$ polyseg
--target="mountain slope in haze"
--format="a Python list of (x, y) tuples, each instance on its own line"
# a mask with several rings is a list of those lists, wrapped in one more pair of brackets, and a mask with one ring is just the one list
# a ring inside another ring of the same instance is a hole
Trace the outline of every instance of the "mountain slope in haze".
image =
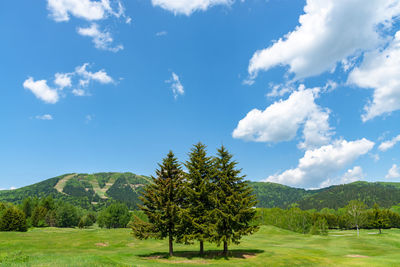
[(149, 177), (141, 175), (137, 175), (132, 173), (117, 173), (110, 172), (106, 173), (84, 174), (67, 174), (52, 178), (46, 180), (32, 185), (13, 190), (0, 191), (0, 201), (15, 203), (20, 203), (24, 199), (28, 197), (45, 197), (49, 195), (56, 199), (60, 199), (80, 206), (87, 209), (91, 207), (100, 206), (106, 202), (114, 200), (126, 203), (131, 208), (136, 208), (136, 205), (140, 202), (139, 199), (141, 188), (150, 181)]

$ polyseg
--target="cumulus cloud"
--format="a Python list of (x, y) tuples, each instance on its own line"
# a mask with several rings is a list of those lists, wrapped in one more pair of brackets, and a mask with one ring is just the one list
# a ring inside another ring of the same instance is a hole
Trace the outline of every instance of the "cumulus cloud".
[(58, 22), (69, 21), (71, 15), (78, 18), (90, 21), (100, 20), (104, 19), (108, 16), (113, 16), (118, 17), (125, 16), (123, 7), (120, 1), (112, 1), (114, 5), (108, 0), (95, 1), (87, 0), (47, 0), (47, 7), (50, 13), (50, 15), (54, 20)]
[(66, 87), (71, 87), (72, 85), (71, 78), (71, 74), (69, 73), (56, 73), (54, 82), (61, 90)]
[(158, 6), (164, 9), (174, 13), (175, 15), (180, 14), (187, 15), (187, 16), (191, 15), (194, 11), (204, 11), (213, 6), (218, 5), (225, 5), (230, 6), (235, 0), (152, 0), (153, 6)]
[(360, 166), (356, 166), (352, 169), (349, 169), (342, 177), (340, 181), (341, 184), (346, 184), (350, 183), (364, 179), (365, 176), (361, 167)]
[[(337, 174), (341, 170), (361, 156), (367, 153), (373, 148), (374, 143), (364, 138), (356, 141), (337, 140), (331, 144), (327, 145), (311, 150), (307, 150), (302, 158), (300, 159), (297, 167), (292, 169), (287, 170), (282, 173), (269, 176), (266, 181), (279, 183), (293, 186), (314, 187), (317, 185), (323, 185), (326, 180), (334, 178)], [(360, 171), (356, 169), (356, 173)]]
[(48, 114), (43, 114), (45, 115), (39, 115), (35, 116), (36, 119), (43, 120), (53, 120), (53, 119), (52, 115)]
[(396, 143), (400, 141), (400, 135), (397, 136), (390, 140), (382, 142), (379, 146), (379, 150), (384, 152), (393, 147)]
[(59, 95), (57, 89), (52, 88), (47, 85), (47, 81), (45, 80), (40, 80), (34, 81), (33, 77), (29, 77), (28, 79), (24, 81), (23, 86), (24, 88), (29, 90), (39, 99), (47, 103), (54, 104), (58, 102), (59, 100)]
[(85, 90), (89, 85), (92, 81), (101, 83), (102, 84), (107, 84), (115, 82), (107, 73), (105, 70), (100, 70), (96, 72), (92, 72), (87, 70), (90, 64), (86, 63), (81, 66), (76, 67), (74, 72), (66, 73), (56, 73), (54, 76), (53, 87), (47, 86), (47, 80), (42, 80), (36, 81), (31, 77), (24, 81), (23, 87), (30, 90), (36, 97), (42, 100), (47, 103), (51, 103), (53, 104), (59, 101), (60, 93), (64, 88), (69, 87), (75, 87), (72, 89), (72, 93), (77, 96), (81, 96), (88, 95)]
[(395, 34), (395, 36), (392, 41), (385, 49), (373, 51), (366, 54), (360, 67), (354, 68), (350, 74), (347, 83), (356, 85), (363, 88), (372, 88), (374, 92), (372, 101), (365, 106), (365, 114), (361, 115), (364, 122), (381, 115), (387, 113), (400, 109), (400, 31)]
[(303, 126), (303, 135), (304, 141), (298, 145), (301, 148), (314, 148), (329, 143), (332, 132), (329, 123), (329, 110), (322, 108), (315, 103), (315, 99), (319, 96), (320, 88), (306, 89), (302, 84), (298, 90), (294, 91), (287, 99), (278, 101), (267, 107), (264, 111), (257, 109), (251, 110), (238, 124), (232, 135), (235, 138), (258, 142), (274, 142), (289, 141), (295, 138), (300, 127)]
[(388, 174), (384, 177), (387, 179), (393, 179), (400, 178), (400, 168), (395, 164), (394, 163), (390, 169), (389, 168)]
[(89, 27), (83, 28), (79, 27), (77, 30), (78, 33), (83, 36), (91, 37), (94, 44), (97, 49), (104, 50), (112, 51), (113, 52), (117, 52), (123, 49), (122, 45), (113, 46), (113, 38), (110, 32), (109, 32), (105, 30), (101, 31), (99, 28), (98, 24), (94, 23), (92, 23)]
[(299, 17), (299, 25), (293, 30), (267, 48), (255, 52), (249, 63), (248, 71), (251, 78), (255, 78), (259, 71), (266, 71), (275, 66), (289, 66), (288, 72), (295, 74), (296, 79), (308, 77), (320, 74), (326, 71), (333, 70), (338, 62), (343, 61), (346, 69), (351, 66), (348, 59), (358, 55), (363, 51), (373, 49), (380, 45), (385, 40), (380, 36), (379, 28), (390, 27), (393, 22), (394, 17), (400, 14), (400, 3), (396, 0), (369, 0), (367, 5), (364, 0), (307, 0), (304, 10), (304, 14)]
[(184, 93), (184, 88), (180, 80), (178, 75), (176, 73), (172, 72), (172, 75), (171, 79), (167, 80), (166, 83), (170, 83), (171, 85), (171, 89), (176, 100), (179, 95), (183, 95)]

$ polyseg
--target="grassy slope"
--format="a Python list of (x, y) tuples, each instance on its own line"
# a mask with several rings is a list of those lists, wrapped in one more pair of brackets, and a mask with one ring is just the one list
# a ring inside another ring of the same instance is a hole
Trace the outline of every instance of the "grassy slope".
[[(84, 230), (47, 228), (43, 229), (34, 229), (26, 233), (0, 233), (0, 260), (9, 259), (4, 264), (8, 266), (130, 266), (164, 266), (168, 265), (181, 266), (194, 266), (208, 264), (215, 266), (355, 266), (395, 266), (400, 260), (400, 230), (387, 230), (381, 235), (370, 235), (375, 231), (361, 231), (360, 239), (354, 236), (355, 231), (337, 232), (332, 232), (327, 237), (303, 235), (264, 225), (254, 236), (244, 238), (240, 245), (231, 247), (235, 256), (227, 260), (211, 252), (210, 256), (210, 250), (218, 249), (215, 245), (205, 244), (208, 255), (205, 259), (197, 257), (193, 252), (198, 250), (198, 245), (185, 246), (180, 244), (175, 246), (177, 256), (170, 259), (156, 258), (160, 255), (165, 255), (167, 248), (167, 242), (154, 240), (140, 241), (132, 238), (129, 229), (106, 230), (100, 229), (88, 229)], [(346, 255), (358, 255), (369, 256), (365, 258), (351, 258)], [(106, 247), (96, 246), (95, 243), (108, 243)]]

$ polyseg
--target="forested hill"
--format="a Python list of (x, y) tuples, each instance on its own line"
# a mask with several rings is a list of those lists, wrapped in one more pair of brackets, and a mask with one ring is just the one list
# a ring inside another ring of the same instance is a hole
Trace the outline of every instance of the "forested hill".
[(313, 194), (313, 191), (291, 187), (275, 183), (265, 182), (250, 182), (250, 186), (252, 187), (254, 193), (257, 197), (258, 202), (257, 207), (270, 208), (274, 207), (285, 208), (292, 204), (297, 202), (303, 199), (308, 196)]
[[(56, 177), (28, 186), (14, 190), (0, 191), (0, 202), (4, 202), (21, 203), (24, 198), (31, 197), (43, 197), (51, 195), (56, 199), (60, 199), (69, 202), (87, 209), (96, 209), (101, 207), (109, 201), (118, 201), (126, 203), (130, 208), (135, 209), (139, 201), (139, 195), (144, 185), (150, 182), (149, 177), (130, 173), (111, 173), (79, 174), (67, 174)], [(264, 182), (249, 182), (258, 200), (257, 207), (263, 207), (268, 208), (275, 207), (286, 208), (293, 204), (297, 204), (300, 208), (305, 209), (340, 208), (345, 206), (350, 200), (357, 199), (363, 201), (370, 207), (375, 203), (387, 208), (400, 204), (400, 183), (392, 183), (378, 182), (374, 183), (362, 182), (356, 182), (344, 185), (338, 185), (316, 190), (308, 190), (296, 188), (274, 183)]]
[(0, 202), (20, 203), (24, 199), (28, 197), (44, 197), (51, 195), (56, 199), (61, 199), (87, 209), (98, 206), (103, 206), (106, 202), (114, 200), (126, 203), (131, 208), (135, 208), (139, 202), (138, 198), (142, 187), (149, 182), (149, 177), (130, 173), (115, 173), (109, 172), (107, 173), (83, 174), (67, 174), (45, 180), (41, 182), (14, 190), (10, 190), (0, 191)]
[(376, 202), (380, 207), (389, 208), (400, 203), (400, 183), (391, 183), (379, 182), (371, 183), (362, 181), (343, 185), (337, 185), (322, 189), (305, 197), (297, 202), (302, 209), (315, 209), (319, 210), (323, 208), (330, 208), (337, 209), (345, 206), (351, 200), (355, 199), (363, 201), (368, 207), (372, 207)]

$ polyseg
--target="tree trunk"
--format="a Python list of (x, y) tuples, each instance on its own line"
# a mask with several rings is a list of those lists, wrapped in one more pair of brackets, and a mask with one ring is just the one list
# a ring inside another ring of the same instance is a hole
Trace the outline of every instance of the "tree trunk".
[(381, 228), (379, 228), (379, 234), (381, 234)]
[(224, 248), (223, 252), (224, 256), (228, 256), (228, 244), (225, 240), (224, 243)]
[(202, 256), (204, 253), (204, 242), (202, 241), (200, 241), (200, 255)]
[(356, 225), (357, 229), (357, 237), (359, 237), (359, 229), (358, 225)]
[(169, 256), (173, 256), (173, 240), (172, 236), (169, 236)]

